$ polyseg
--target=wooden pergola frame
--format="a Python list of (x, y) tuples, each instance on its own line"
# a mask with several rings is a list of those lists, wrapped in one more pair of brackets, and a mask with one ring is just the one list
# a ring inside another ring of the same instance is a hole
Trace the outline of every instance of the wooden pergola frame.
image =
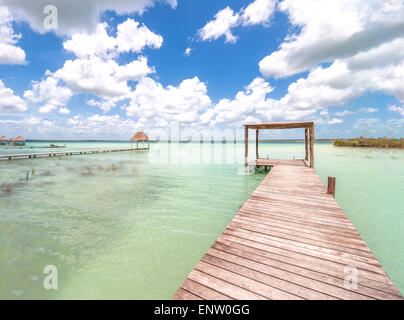
[(245, 129), (245, 166), (248, 166), (248, 130), (251, 129), (256, 130), (256, 158), (258, 161), (259, 157), (258, 145), (259, 141), (259, 131), (267, 129), (288, 129), (305, 128), (305, 160), (308, 161), (309, 159), (309, 152), (310, 154), (310, 167), (314, 168), (314, 122), (291, 122), (289, 123), (278, 123), (256, 124), (250, 124), (244, 125)]

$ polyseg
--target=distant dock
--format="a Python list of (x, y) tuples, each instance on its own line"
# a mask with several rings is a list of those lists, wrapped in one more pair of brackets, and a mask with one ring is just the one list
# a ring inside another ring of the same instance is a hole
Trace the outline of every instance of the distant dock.
[(121, 152), (136, 151), (149, 150), (148, 146), (147, 148), (141, 148), (115, 149), (93, 150), (82, 150), (72, 151), (56, 152), (34, 153), (10, 154), (0, 155), (0, 160), (8, 160), (27, 159), (31, 159), (49, 157), (63, 156), (82, 155), (92, 154), (109, 153)]

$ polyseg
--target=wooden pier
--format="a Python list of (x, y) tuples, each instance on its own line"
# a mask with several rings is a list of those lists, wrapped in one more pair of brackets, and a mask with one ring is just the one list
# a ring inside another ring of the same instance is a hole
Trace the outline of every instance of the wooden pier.
[[(357, 300), (379, 299), (403, 300), (402, 295), (387, 275), (354, 226), (347, 217), (314, 170), (314, 125), (310, 123), (246, 125), (246, 158), (248, 154), (248, 126), (257, 129), (304, 128), (306, 139), (306, 160), (285, 160), (259, 159), (257, 142), (256, 160), (245, 164), (255, 167), (271, 169), (268, 174), (226, 228), (191, 272), (175, 294), (173, 299), (219, 300), (236, 299), (246, 300), (253, 299), (277, 299), (298, 300), (302, 299)], [(308, 147), (310, 143), (310, 162)]]
[(49, 157), (64, 156), (93, 154), (108, 153), (123, 152), (134, 151), (149, 150), (149, 148), (129, 148), (127, 149), (116, 149), (94, 150), (80, 150), (72, 151), (56, 152), (34, 153), (12, 154), (8, 154), (0, 155), (0, 160), (8, 160), (25, 159), (29, 159)]
[[(327, 189), (315, 171), (303, 163), (297, 166), (294, 160), (273, 165), (271, 170), (209, 250), (192, 271), (176, 293), (173, 299), (356, 299), (402, 299), (401, 295), (356, 230), (332, 196), (327, 193)], [(357, 271), (357, 282), (349, 282), (350, 276), (354, 276)]]

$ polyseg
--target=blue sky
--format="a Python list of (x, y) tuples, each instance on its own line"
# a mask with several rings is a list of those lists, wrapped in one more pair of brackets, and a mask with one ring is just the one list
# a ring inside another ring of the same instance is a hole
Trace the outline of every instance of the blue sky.
[[(58, 26), (54, 29), (45, 28), (43, 10), (48, 1), (3, 0), (0, 12), (0, 134), (8, 137), (22, 135), (28, 138), (79, 139), (125, 139), (140, 129), (152, 133), (167, 128), (172, 121), (179, 121), (185, 127), (201, 131), (208, 129), (240, 129), (245, 122), (316, 121), (316, 137), (327, 138), (365, 136), (404, 136), (404, 24), (404, 6), (402, 0), (369, 0), (365, 5), (359, 0), (298, 1), (294, 0), (202, 1), (171, 0), (101, 1), (53, 1), (57, 10)], [(270, 137), (283, 138), (301, 137), (301, 132), (272, 132)]]

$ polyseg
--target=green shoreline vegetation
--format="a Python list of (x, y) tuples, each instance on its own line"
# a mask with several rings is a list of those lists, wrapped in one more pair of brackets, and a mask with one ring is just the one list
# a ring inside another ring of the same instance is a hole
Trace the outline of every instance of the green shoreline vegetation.
[(343, 147), (349, 147), (372, 148), (383, 148), (387, 149), (392, 148), (404, 148), (404, 138), (396, 139), (389, 138), (385, 137), (377, 138), (371, 138), (359, 137), (361, 138), (347, 139), (339, 139), (334, 141), (334, 146)]
[[(47, 140), (31, 139), (27, 139), (26, 142), (37, 143), (51, 143), (49, 142), (58, 143), (125, 143), (130, 141), (124, 140), (56, 140)], [(306, 141), (303, 139), (260, 139), (259, 142), (262, 143), (303, 143)], [(336, 139), (315, 139), (315, 143), (331, 143)], [(161, 142), (166, 143), (171, 141), (165, 139), (157, 140), (150, 139), (151, 143)], [(194, 141), (184, 140), (180, 140), (179, 143), (190, 143), (188, 142), (200, 143), (201, 140)], [(208, 139), (203, 142), (212, 142), (221, 143), (224, 141), (216, 139), (211, 140)], [(244, 143), (244, 140), (238, 140), (228, 139), (228, 142)]]

